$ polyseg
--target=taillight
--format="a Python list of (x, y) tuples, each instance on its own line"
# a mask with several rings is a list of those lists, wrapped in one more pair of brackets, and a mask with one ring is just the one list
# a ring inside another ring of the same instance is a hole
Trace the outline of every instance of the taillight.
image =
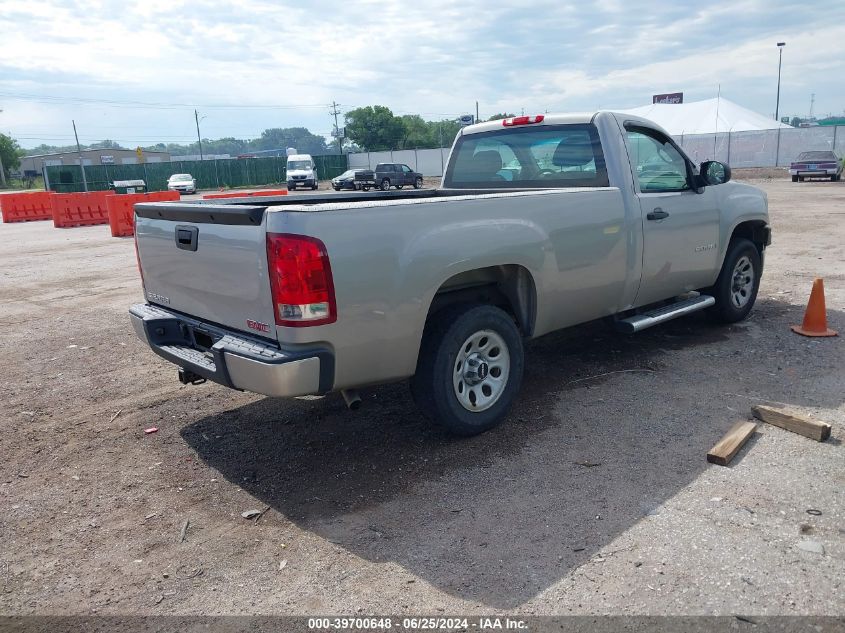
[(539, 123), (544, 120), (544, 115), (536, 115), (534, 116), (523, 116), (507, 118), (502, 120), (502, 125), (506, 127)]
[(297, 327), (327, 324), (337, 321), (337, 314), (332, 275), (328, 255), (324, 244), (316, 238), (300, 235), (267, 233), (268, 265), (276, 324), (282, 326)]

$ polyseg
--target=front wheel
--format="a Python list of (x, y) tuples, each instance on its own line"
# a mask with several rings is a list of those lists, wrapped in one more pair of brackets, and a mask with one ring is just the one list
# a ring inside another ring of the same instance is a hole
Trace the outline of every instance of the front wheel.
[(524, 365), (524, 355), (521, 336), (511, 316), (499, 308), (487, 305), (459, 305), (442, 311), (430, 319), (423, 337), (416, 372), (411, 381), (412, 394), (419, 409), (428, 417), (453, 435), (472, 436), (488, 430), (499, 424), (507, 414), (521, 384)]
[(390, 189), (391, 185), (390, 180), (386, 178), (381, 181), (380, 188), (383, 191), (387, 191)]
[(745, 319), (755, 303), (762, 272), (762, 260), (756, 245), (743, 237), (731, 241), (728, 248), (722, 268), (715, 284), (708, 292), (716, 299), (716, 303), (710, 310), (711, 315), (717, 320), (724, 323), (733, 323)]
[(799, 179), (797, 175), (793, 175), (791, 178), (792, 182), (798, 182)]
[(413, 185), (415, 189), (419, 189), (421, 188), (423, 184), (423, 180), (421, 177), (417, 177), (415, 180)]

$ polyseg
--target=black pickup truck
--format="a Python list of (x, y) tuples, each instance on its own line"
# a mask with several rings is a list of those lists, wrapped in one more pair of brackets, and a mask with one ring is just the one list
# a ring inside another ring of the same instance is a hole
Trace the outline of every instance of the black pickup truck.
[(376, 184), (382, 191), (386, 191), (395, 186), (397, 189), (401, 189), (406, 185), (412, 186), (417, 189), (421, 188), (423, 184), (423, 177), (421, 173), (413, 171), (406, 164), (384, 163), (379, 163), (374, 171), (375, 180)]

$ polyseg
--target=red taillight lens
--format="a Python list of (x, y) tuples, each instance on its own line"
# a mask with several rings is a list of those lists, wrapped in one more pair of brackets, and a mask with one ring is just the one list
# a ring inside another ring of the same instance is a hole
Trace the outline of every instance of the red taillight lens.
[(268, 264), (276, 325), (294, 327), (319, 325), (336, 322), (337, 314), (332, 275), (328, 256), (324, 244), (316, 238), (300, 235), (267, 233), (267, 248)]
[(544, 115), (536, 115), (534, 116), (523, 116), (507, 118), (502, 120), (502, 125), (506, 127), (539, 123), (544, 120)]

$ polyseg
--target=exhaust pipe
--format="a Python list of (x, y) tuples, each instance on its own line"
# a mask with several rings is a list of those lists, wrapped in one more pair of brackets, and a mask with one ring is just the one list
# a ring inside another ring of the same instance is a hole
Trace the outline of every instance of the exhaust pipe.
[(351, 389), (349, 390), (341, 390), (341, 394), (346, 404), (347, 408), (354, 411), (359, 409), (361, 405), (362, 401), (360, 395), (356, 389)]

